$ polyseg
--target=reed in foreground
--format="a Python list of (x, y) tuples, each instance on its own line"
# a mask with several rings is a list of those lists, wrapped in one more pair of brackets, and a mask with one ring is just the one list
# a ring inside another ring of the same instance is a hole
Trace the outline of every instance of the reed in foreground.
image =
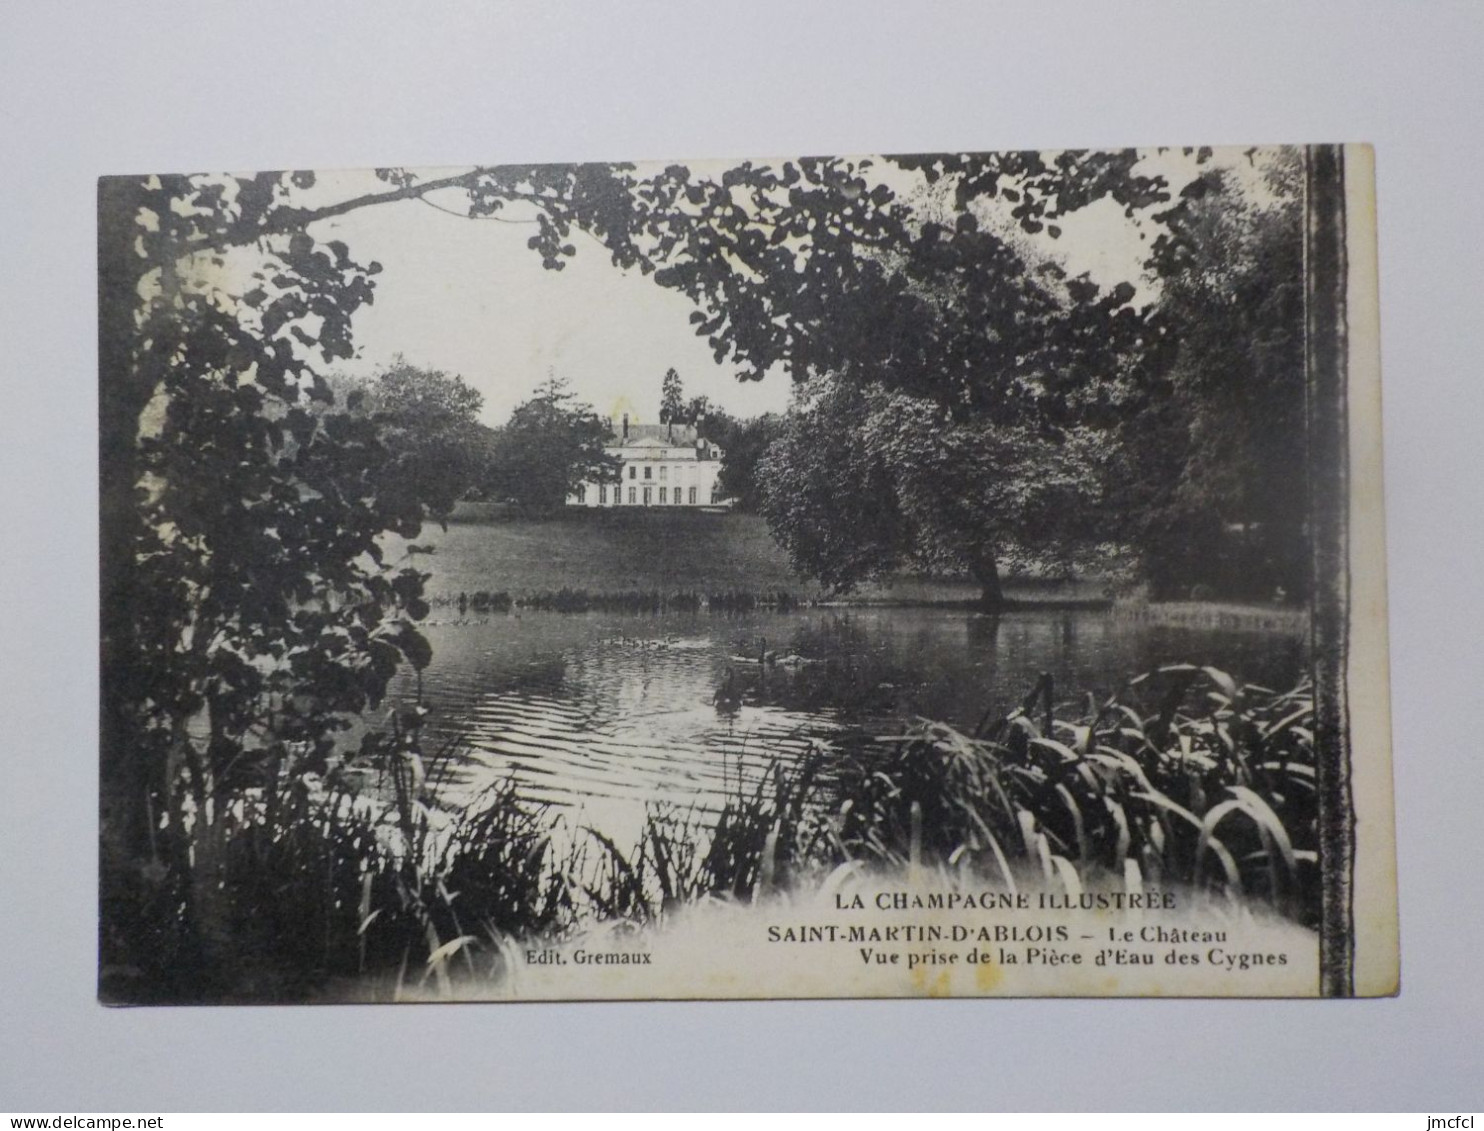
[(1085, 891), (1142, 891), (1146, 885), (1177, 886), (1240, 902), (1259, 900), (1290, 920), (1312, 927), (1317, 919), (1318, 877), (1312, 692), (1307, 682), (1285, 693), (1240, 683), (1219, 669), (1180, 665), (1137, 677), (1122, 695), (1058, 719), (1049, 677), (1044, 677), (1018, 707), (966, 734), (940, 722), (921, 721), (900, 735), (859, 740), (788, 767), (780, 761), (753, 791), (738, 790), (713, 819), (654, 811), (642, 842), (627, 855), (605, 840), (609, 884), (627, 894), (603, 912), (653, 920), (672, 905), (707, 898), (750, 900), (806, 874), (822, 875), (851, 862), (882, 871), (917, 869), (990, 878), (1012, 893), (1027, 886), (1079, 896)]
[(1311, 925), (1318, 915), (1317, 820), (1312, 692), (1307, 682), (1283, 694), (1239, 682), (1219, 669), (1180, 665), (1137, 677), (1123, 695), (1086, 708), (1069, 721), (1055, 717), (1049, 676), (1012, 712), (965, 735), (941, 723), (922, 722), (888, 745), (884, 755), (861, 750), (838, 773), (837, 841), (846, 857), (970, 866), (1001, 878), (1012, 891), (1029, 863), (1033, 879), (1078, 893), (1085, 887), (1179, 884), (1268, 902), (1286, 916)]

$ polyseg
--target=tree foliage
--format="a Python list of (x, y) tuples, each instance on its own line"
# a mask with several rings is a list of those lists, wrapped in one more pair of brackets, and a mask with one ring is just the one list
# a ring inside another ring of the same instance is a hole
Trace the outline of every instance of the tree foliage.
[(939, 404), (877, 385), (864, 388), (833, 381), (808, 406), (791, 413), (780, 438), (767, 450), (760, 467), (764, 514), (796, 565), (841, 592), (902, 567), (940, 574), (965, 573), (981, 585), (984, 603), (993, 606), (1003, 601), (1000, 572), (1003, 565), (1067, 566), (1105, 533), (1102, 511), (1107, 481), (1118, 460), (1105, 434), (1086, 427), (1061, 430), (1002, 426), (981, 419), (959, 422)]
[[(635, 189), (638, 212), (631, 246), (644, 249), (657, 281), (688, 295), (699, 309), (690, 317), (719, 359), (735, 363), (743, 379), (757, 379), (776, 367), (802, 383), (817, 377), (842, 377), (926, 396), (963, 411), (1020, 412), (1032, 397), (1046, 411), (1102, 375), (1106, 349), (1150, 344), (1150, 330), (1131, 303), (1135, 289), (1127, 284), (1104, 291), (1087, 279), (1068, 279), (1053, 263), (1031, 263), (1002, 235), (985, 227), (971, 207), (960, 208), (948, 219), (927, 219), (888, 184), (921, 162), (904, 158), (887, 165), (868, 159), (806, 159), (773, 166), (743, 163), (712, 179), (695, 178), (686, 166), (668, 167)], [(1037, 201), (1046, 196), (1056, 176), (1092, 179), (1078, 191), (1097, 195), (1119, 180), (1100, 160), (1071, 160), (1065, 172), (1017, 181)], [(979, 155), (954, 159), (953, 175), (972, 186), (1016, 155)], [(1167, 200), (1159, 178), (1149, 178), (1137, 201)], [(1002, 195), (1018, 172), (1004, 171)], [(1115, 170), (1134, 160), (1131, 154), (1114, 163)]]
[[(942, 447), (932, 464), (943, 491), (967, 496), (959, 507), (906, 506), (915, 545), (954, 546), (969, 572), (994, 580), (983, 560), (989, 530), (1005, 552), (1039, 542), (1038, 557), (1064, 558), (1111, 541), (1134, 547), (1155, 577), (1186, 575), (1227, 554), (1223, 530), (1265, 524), (1284, 532), (1263, 551), (1292, 565), (1303, 557), (1300, 496), (1277, 485), (1297, 473), (1302, 440), (1298, 371), (1291, 364), (1302, 339), (1291, 266), (1297, 262), (1296, 195), (1272, 186), (1282, 205), (1237, 198), (1229, 173), (1207, 170), (1209, 150), (1178, 155), (1191, 176), (1182, 188), (1143, 168), (1137, 152), (955, 155), (892, 159), (939, 190), (928, 203), (893, 191), (902, 181), (868, 160), (808, 160), (772, 166), (742, 165), (699, 184), (683, 166), (667, 169), (640, 194), (655, 210), (636, 238), (654, 240), (658, 281), (687, 293), (700, 308), (691, 318), (716, 353), (752, 379), (781, 368), (806, 390), (852, 386), (868, 401), (887, 392), (940, 408)], [(1069, 271), (1014, 234), (1058, 239), (1069, 217), (1104, 200), (1155, 236), (1144, 272), (1157, 283), (1153, 302), (1137, 277), (1106, 285)], [(846, 469), (901, 458), (893, 476), (865, 475), (856, 488), (888, 491), (871, 510), (879, 518), (910, 502), (899, 485), (922, 477), (917, 451), (868, 451), (861, 435), (843, 430), (818, 436)], [(845, 561), (881, 563), (882, 548), (898, 538), (896, 519), (874, 532), (850, 506), (815, 516), (840, 523)], [(800, 469), (814, 466), (795, 444), (773, 461), (777, 504), (811, 493)], [(1046, 471), (1062, 461), (1069, 474), (1058, 489), (1066, 510), (1083, 509), (1076, 524), (1057, 519), (1043, 504)], [(788, 539), (823, 540), (821, 527), (781, 520), (774, 525), (801, 563), (820, 562)], [(802, 399), (803, 414), (839, 406), (834, 393)], [(1265, 575), (1284, 572), (1297, 590), (1303, 571), (1271, 564)], [(1059, 548), (1047, 544), (1047, 531), (1072, 540)]]
[(659, 422), (663, 424), (686, 423), (686, 404), (681, 379), (674, 368), (669, 368), (662, 379), (660, 410), (658, 416)]
[[(617, 229), (628, 221), (617, 169), (581, 166), (483, 169), (428, 180), (397, 170), (379, 170), (383, 189), (315, 205), (312, 173), (104, 179), (99, 199), (102, 648), (101, 814), (107, 890), (136, 907), (179, 909), (164, 920), (207, 949), (225, 933), (223, 813), (248, 791), (287, 775), (298, 781), (322, 768), (360, 712), (378, 705), (400, 664), (424, 667), (431, 653), (416, 624), (426, 612), (420, 572), (384, 559), (378, 538), (389, 531), (413, 538), (446, 491), (421, 476), (386, 473), (413, 454), (381, 420), (335, 403), (327, 371), (352, 356), (352, 316), (372, 299), (378, 264), (358, 262), (344, 243), (316, 235), (322, 220), (451, 188), (465, 190), (471, 215), (491, 215), (517, 199), (543, 210), (531, 247), (554, 270), (573, 249), (565, 239), (577, 222), (602, 239), (614, 235), (615, 259), (637, 261)], [(105, 961), (122, 947), (131, 962), (154, 943), (128, 927), (129, 910), (111, 906), (104, 916)]]
[(456, 374), (413, 366), (398, 354), (390, 364), (367, 379), (341, 378), (332, 382), (338, 403), (348, 411), (370, 417), (388, 457), (373, 472), (385, 480), (382, 492), (394, 486), (410, 488), (433, 518), (446, 518), (459, 498), (485, 480), (492, 432), (477, 420), (484, 397)]
[(576, 399), (564, 380), (553, 378), (538, 386), (533, 397), (515, 408), (507, 424), (494, 433), (486, 476), (490, 491), (528, 507), (558, 507), (582, 483), (605, 483), (617, 480), (619, 460), (607, 454), (604, 447), (612, 442), (610, 426), (588, 405)]
[[(1087, 509), (1117, 488), (1113, 439), (1118, 426), (1143, 410), (1155, 374), (1170, 352), (1164, 324), (1136, 301), (1132, 282), (1105, 287), (1034, 256), (980, 218), (972, 203), (995, 193), (1015, 198), (1022, 228), (1116, 191), (1134, 209), (1170, 201), (1159, 178), (1128, 178), (1136, 159), (1126, 155), (1074, 156), (1047, 167), (1022, 156), (957, 158), (931, 167), (909, 158), (901, 166), (956, 180), (959, 203), (947, 217), (916, 211), (894, 193), (871, 161), (788, 161), (778, 169), (745, 165), (701, 185), (688, 183), (685, 169), (667, 170), (655, 191), (660, 202), (694, 220), (659, 239), (666, 262), (655, 278), (690, 295), (702, 310), (691, 317), (717, 354), (753, 377), (781, 366), (806, 390), (787, 439), (765, 464), (765, 509), (796, 562), (841, 588), (915, 556), (951, 560), (983, 582), (987, 599), (998, 599), (997, 557), (1033, 546), (1049, 554), (1052, 540), (1076, 525), (1083, 545), (1117, 536), (1124, 515)], [(843, 488), (875, 497), (831, 507), (827, 491), (814, 511), (804, 504), (824, 482)], [(912, 424), (889, 445), (890, 419)]]
[[(379, 474), (390, 455), (370, 418), (326, 409), (330, 388), (316, 366), (350, 356), (350, 317), (370, 296), (375, 264), (361, 265), (338, 243), (321, 244), (300, 230), (278, 230), (269, 220), (283, 184), (271, 177), (222, 181), (176, 178), (105, 182), (102, 189), (100, 373), (103, 533), (103, 826), (107, 867), (139, 866), (170, 885), (166, 899), (186, 907), (195, 942), (206, 947), (226, 932), (221, 894), (225, 849), (220, 815), (242, 791), (324, 767), (336, 738), (360, 712), (379, 703), (398, 664), (426, 665), (430, 650), (414, 624), (427, 610), (421, 599), (422, 574), (384, 562), (378, 539), (386, 530), (415, 536), (425, 513), (414, 486)], [(235, 293), (222, 285), (240, 266), (224, 233), (242, 227), (256, 231), (246, 286)]]
[(1211, 171), (1188, 187), (1186, 208), (1172, 218), (1152, 260), (1163, 281), (1159, 310), (1180, 344), (1168, 374), (1168, 396), (1159, 419), (1148, 421), (1143, 438), (1130, 437), (1129, 450), (1156, 466), (1145, 473), (1155, 489), (1141, 507), (1151, 578), (1158, 593), (1183, 596), (1197, 583), (1237, 597), (1267, 598), (1280, 591), (1298, 599), (1308, 591), (1304, 338), (1304, 303), (1301, 171), (1296, 151), (1281, 151), (1268, 157), (1259, 195), (1241, 191), (1229, 171)]
[(783, 434), (785, 421), (781, 414), (769, 413), (749, 418), (740, 418), (710, 406), (705, 397), (694, 398), (688, 411), (688, 420), (697, 424), (703, 436), (718, 446), (723, 452), (722, 466), (718, 477), (718, 490), (721, 496), (734, 500), (738, 509), (750, 513), (760, 512), (763, 505), (763, 480), (762, 461), (772, 444)]

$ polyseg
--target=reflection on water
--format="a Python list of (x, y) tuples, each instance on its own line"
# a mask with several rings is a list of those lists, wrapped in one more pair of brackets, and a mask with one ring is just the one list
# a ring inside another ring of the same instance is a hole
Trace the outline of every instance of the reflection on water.
[[(774, 759), (797, 759), (812, 743), (828, 745), (845, 737), (893, 732), (917, 715), (971, 728), (986, 710), (1006, 711), (1023, 697), (1043, 671), (1054, 675), (1058, 698), (1079, 710), (1087, 694), (1105, 698), (1131, 676), (1161, 664), (1185, 661), (1215, 664), (1245, 680), (1279, 688), (1296, 681), (1305, 659), (1302, 639), (1269, 633), (1180, 628), (1134, 623), (1096, 612), (1020, 612), (993, 617), (952, 609), (898, 608), (818, 609), (783, 614), (762, 612), (743, 616), (525, 613), (429, 624), (434, 660), (422, 677), (434, 737), (457, 738), (465, 754), (449, 774), (449, 787), (464, 796), (512, 773), (529, 799), (580, 809), (580, 820), (624, 842), (640, 827), (646, 803), (665, 802), (700, 812), (715, 810), (741, 782), (752, 788)], [(414, 685), (404, 680), (396, 693), (411, 697)]]

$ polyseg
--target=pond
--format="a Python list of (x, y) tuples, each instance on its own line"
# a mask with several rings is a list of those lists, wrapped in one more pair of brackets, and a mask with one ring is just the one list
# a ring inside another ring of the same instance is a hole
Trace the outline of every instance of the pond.
[[(420, 684), (432, 743), (455, 742), (460, 753), (444, 770), (449, 801), (459, 801), (512, 775), (526, 799), (563, 808), (577, 825), (588, 825), (623, 843), (637, 835), (647, 806), (668, 804), (700, 815), (717, 810), (742, 781), (752, 788), (774, 759), (796, 759), (811, 747), (899, 732), (916, 716), (940, 719), (970, 730), (987, 710), (1005, 712), (1021, 701), (1044, 671), (1054, 676), (1057, 700), (1079, 712), (1089, 693), (1104, 699), (1136, 674), (1173, 661), (1215, 664), (1245, 681), (1276, 688), (1291, 686), (1303, 672), (1306, 644), (1294, 633), (1167, 626), (1131, 620), (1110, 612), (1018, 611), (992, 617), (958, 608), (815, 606), (790, 612), (635, 614), (519, 611), (485, 616), (435, 615), (425, 629), (435, 655)], [(394, 690), (401, 699), (417, 695), (416, 683), (404, 677)]]

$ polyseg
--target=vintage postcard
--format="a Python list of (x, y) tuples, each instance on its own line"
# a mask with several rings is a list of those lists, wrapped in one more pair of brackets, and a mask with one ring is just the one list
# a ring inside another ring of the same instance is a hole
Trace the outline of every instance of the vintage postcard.
[(1276, 146), (104, 177), (99, 186), (102, 716), (99, 999), (110, 1004), (943, 996), (1376, 996), (1399, 988), (1387, 679), (1373, 155), (1367, 146)]

